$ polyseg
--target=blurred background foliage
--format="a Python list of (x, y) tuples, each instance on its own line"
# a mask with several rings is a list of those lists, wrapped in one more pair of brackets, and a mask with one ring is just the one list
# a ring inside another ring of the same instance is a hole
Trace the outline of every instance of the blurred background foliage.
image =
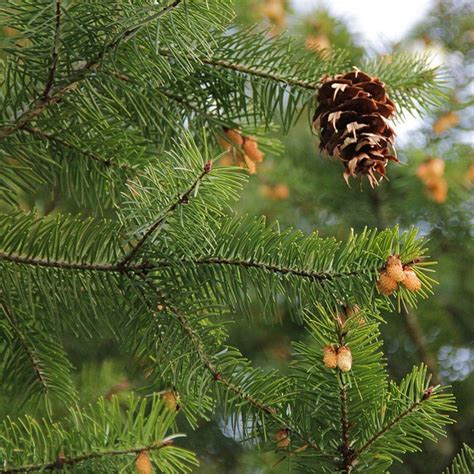
[[(353, 181), (351, 189), (343, 182), (341, 166), (318, 153), (317, 138), (312, 134), (308, 120), (313, 110), (308, 110), (285, 138), (273, 131), (274, 138), (284, 144), (277, 153), (268, 152), (251, 179), (238, 206), (239, 213), (264, 214), (271, 221), (278, 220), (283, 228), (293, 226), (309, 232), (317, 229), (323, 236), (346, 237), (351, 228), (359, 231), (366, 226), (382, 228), (397, 225), (404, 229), (414, 225), (430, 240), (431, 259), (438, 261), (437, 276), (439, 283), (434, 295), (409, 313), (387, 315), (388, 322), (382, 329), (390, 376), (399, 381), (421, 359), (430, 367), (435, 383), (450, 384), (458, 402), (457, 422), (437, 444), (426, 443), (423, 452), (407, 456), (404, 464), (394, 464), (391, 473), (437, 473), (442, 471), (460, 449), (463, 442), (473, 445), (474, 413), (474, 327), (472, 291), (474, 284), (473, 207), (474, 157), (472, 149), (474, 42), (474, 16), (470, 2), (446, 0), (433, 2), (430, 12), (406, 37), (383, 52), (389, 61), (391, 52), (408, 50), (424, 52), (433, 56), (446, 70), (446, 102), (428, 117), (416, 120), (414, 129), (405, 132), (402, 146), (397, 149), (403, 165), (390, 165), (389, 179), (376, 190)], [(347, 22), (334, 17), (322, 6), (302, 16), (287, 0), (237, 0), (237, 23), (243, 25), (257, 24), (271, 35), (290, 34), (298, 38), (302, 48), (313, 50), (315, 55), (341, 49), (350, 50), (354, 65), (358, 65), (368, 55), (368, 48)], [(112, 342), (104, 339), (78, 343), (72, 333), (65, 345), (77, 369), (77, 385), (84, 403), (94, 401), (100, 395), (124, 394), (143, 384), (143, 374)], [(216, 419), (203, 423), (185, 442), (200, 456), (201, 466), (197, 472), (218, 473), (287, 472), (288, 464), (279, 464), (280, 455), (276, 452), (257, 454), (244, 440), (232, 435), (230, 429)], [(304, 337), (304, 330), (291, 322), (282, 306), (280, 324), (271, 326), (260, 321), (257, 313), (253, 321), (235, 319), (231, 342), (255, 363), (267, 368), (274, 367), (285, 370), (291, 358), (290, 341)], [(39, 189), (37, 195), (25, 197), (24, 209), (36, 208), (41, 214), (74, 209), (51, 189)], [(12, 414), (11, 404), (0, 395), (0, 415)], [(8, 36), (11, 32), (4, 30), (0, 34)]]

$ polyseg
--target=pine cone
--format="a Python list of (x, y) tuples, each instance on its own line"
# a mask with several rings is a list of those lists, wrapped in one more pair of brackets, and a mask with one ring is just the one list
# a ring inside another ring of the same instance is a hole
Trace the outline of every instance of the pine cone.
[(375, 173), (383, 179), (385, 175), (385, 169), (389, 160), (398, 162), (394, 147), (394, 138), (395, 134), (387, 119), (391, 118), (395, 112), (395, 107), (393, 103), (388, 97), (383, 83), (378, 79), (370, 76), (356, 69), (352, 72), (325, 79), (317, 94), (318, 105), (313, 118), (313, 126), (315, 130), (319, 130), (320, 140), (320, 150), (336, 157), (342, 161), (345, 167), (344, 178), (348, 183), (348, 177), (352, 177), (367, 175), (370, 185), (374, 188), (379, 182)]

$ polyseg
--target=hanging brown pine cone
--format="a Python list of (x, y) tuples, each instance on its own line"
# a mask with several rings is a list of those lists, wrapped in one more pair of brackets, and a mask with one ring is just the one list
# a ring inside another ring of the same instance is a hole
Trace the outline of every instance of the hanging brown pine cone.
[(374, 188), (385, 175), (385, 169), (389, 160), (398, 162), (394, 146), (394, 139), (395, 133), (388, 120), (395, 114), (395, 105), (388, 97), (384, 85), (378, 78), (372, 77), (356, 69), (355, 71), (325, 79), (319, 90), (317, 99), (318, 105), (313, 118), (313, 126), (315, 130), (319, 130), (320, 140), (320, 150), (336, 157), (342, 161), (345, 167), (344, 178), (348, 182), (348, 177), (352, 177), (367, 175), (370, 185)]

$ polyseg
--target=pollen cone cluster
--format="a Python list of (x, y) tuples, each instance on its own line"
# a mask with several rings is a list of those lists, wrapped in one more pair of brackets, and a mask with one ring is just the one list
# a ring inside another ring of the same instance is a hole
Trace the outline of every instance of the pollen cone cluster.
[(219, 141), (223, 149), (228, 152), (222, 161), (222, 164), (229, 165), (235, 160), (240, 167), (242, 168), (246, 167), (251, 175), (252, 174), (256, 173), (256, 164), (262, 162), (265, 154), (259, 149), (257, 140), (252, 137), (242, 135), (237, 129), (224, 129), (225, 138), (220, 138)]
[(403, 284), (410, 292), (418, 292), (421, 288), (421, 282), (413, 269), (408, 265), (403, 265), (398, 255), (390, 255), (388, 258), (384, 269), (380, 272), (377, 284), (378, 289), (383, 295), (388, 296), (398, 289), (399, 283)]
[(367, 176), (371, 187), (377, 186), (385, 176), (386, 167), (389, 161), (399, 162), (394, 148), (394, 141), (395, 133), (388, 120), (395, 114), (395, 107), (393, 103), (388, 97), (384, 85), (379, 79), (370, 76), (356, 69), (355, 71), (325, 79), (319, 90), (317, 98), (318, 105), (313, 118), (313, 126), (315, 130), (319, 130), (321, 151), (336, 157), (343, 162), (345, 169), (343, 176), (347, 183), (350, 177)]

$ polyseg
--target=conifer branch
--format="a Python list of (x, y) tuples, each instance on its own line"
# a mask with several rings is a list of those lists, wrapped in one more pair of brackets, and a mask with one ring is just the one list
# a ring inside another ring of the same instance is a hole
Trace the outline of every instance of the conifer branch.
[(348, 409), (347, 388), (340, 373), (339, 376), (339, 383), (341, 384), (340, 391), (340, 413), (341, 429), (342, 445), (339, 447), (342, 455), (342, 468), (344, 473), (350, 473), (353, 461), (353, 449), (350, 444), (349, 433), (350, 427), (348, 415)]
[(93, 153), (86, 151), (75, 145), (63, 139), (57, 137), (36, 127), (24, 126), (22, 130), (33, 135), (50, 142), (55, 143), (69, 149), (76, 151), (86, 157), (101, 164), (102, 165), (107, 168), (112, 167), (124, 169), (129, 171), (133, 170), (129, 166), (115, 163), (109, 159), (104, 159), (97, 155)]
[(397, 416), (376, 433), (361, 447), (355, 451), (354, 456), (354, 460), (367, 450), (380, 438), (387, 432), (416, 410), (426, 401), (430, 398), (432, 393), (433, 387), (429, 387), (423, 394), (422, 398), (414, 402)]
[[(246, 268), (254, 268), (274, 273), (285, 275), (291, 275), (315, 281), (332, 280), (336, 278), (355, 276), (364, 273), (363, 269), (345, 272), (319, 272), (300, 270), (299, 269), (274, 265), (261, 261), (236, 259), (220, 257), (204, 257), (192, 260), (184, 259), (179, 263), (187, 263), (199, 265), (219, 265), (236, 266)], [(167, 266), (167, 262), (163, 262), (163, 266)]]
[[(205, 64), (220, 68), (233, 70), (239, 72), (250, 75), (260, 77), (282, 83), (289, 86), (294, 86), (315, 91), (319, 90), (319, 82), (301, 80), (284, 76), (258, 68), (245, 65), (221, 59), (201, 57), (199, 61)], [(158, 53), (167, 57), (172, 57), (172, 54), (170, 50), (163, 48), (159, 48)]]
[(42, 95), (43, 100), (47, 99), (48, 96), (54, 83), (59, 55), (60, 38), (61, 16), (61, 0), (55, 0), (55, 26), (51, 59), (50, 64), (47, 81)]
[(30, 363), (36, 378), (41, 386), (44, 393), (48, 393), (49, 389), (48, 384), (42, 370), (40, 362), (34, 353), (29, 346), (27, 340), (25, 336), (22, 332), (19, 327), (18, 322), (14, 314), (8, 306), (1, 302), (0, 301), (0, 305), (5, 315), (6, 319), (16, 335), (18, 340), (23, 348)]
[(0, 127), (0, 139), (8, 137), (26, 126), (43, 113), (47, 108), (58, 103), (70, 92), (78, 88), (79, 84), (88, 77), (93, 70), (101, 66), (105, 54), (112, 51), (124, 40), (133, 36), (143, 27), (176, 8), (184, 0), (174, 0), (173, 2), (156, 13), (147, 18), (138, 25), (128, 28), (120, 34), (112, 41), (104, 45), (101, 52), (94, 58), (90, 60), (82, 67), (76, 71), (75, 78), (68, 83), (54, 90), (50, 88), (47, 96), (41, 95), (30, 109), (26, 111), (12, 124)]
[(87, 461), (110, 457), (122, 456), (134, 454), (138, 455), (143, 452), (147, 452), (154, 451), (165, 448), (173, 443), (170, 439), (147, 446), (130, 448), (130, 449), (102, 451), (82, 454), (74, 457), (66, 457), (59, 455), (55, 461), (42, 464), (32, 464), (9, 468), (0, 468), (0, 474), (9, 474), (25, 472), (42, 471), (52, 471), (61, 470), (69, 466), (73, 466)]
[(118, 269), (123, 269), (137, 254), (146, 242), (154, 233), (162, 228), (166, 221), (169, 215), (173, 213), (180, 205), (187, 204), (191, 195), (204, 178), (209, 174), (212, 168), (212, 162), (209, 162), (204, 165), (203, 169), (188, 189), (178, 196), (177, 200), (170, 204), (167, 209), (164, 210), (159, 218), (150, 225), (136, 245), (134, 245), (127, 255), (116, 265)]
[[(179, 311), (167, 305), (167, 309), (173, 314), (189, 338), (203, 366), (209, 371), (216, 382), (222, 384), (228, 390), (260, 411), (266, 416), (270, 417), (277, 421), (281, 426), (285, 426), (294, 434), (310, 447), (318, 451), (321, 455), (329, 457), (329, 455), (324, 454), (316, 443), (308, 438), (286, 420), (280, 417), (275, 408), (266, 405), (246, 392), (243, 388), (224, 378), (216, 366), (212, 361), (211, 356), (208, 355), (200, 338), (189, 324), (187, 318)], [(140, 276), (143, 280), (160, 298), (163, 302), (165, 300), (160, 290), (148, 277), (146, 273), (142, 272)]]

